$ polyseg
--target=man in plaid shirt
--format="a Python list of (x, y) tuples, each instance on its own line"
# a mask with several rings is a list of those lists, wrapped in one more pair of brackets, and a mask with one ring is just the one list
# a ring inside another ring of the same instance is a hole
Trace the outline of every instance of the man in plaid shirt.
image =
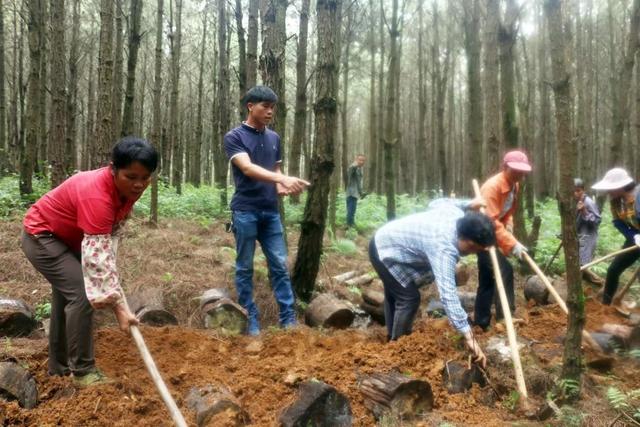
[(456, 290), (455, 267), (459, 257), (483, 251), (488, 247), (495, 244), (495, 228), (490, 218), (480, 213), (465, 210), (479, 208), (483, 201), (464, 202), (448, 199), (440, 199), (431, 203), (425, 212), (418, 213), (387, 223), (376, 232), (369, 245), (370, 259), (384, 286), (385, 301), (384, 307), (389, 339), (394, 340), (411, 333), (412, 324), (420, 304), (420, 296), (417, 283), (427, 272), (432, 272), (446, 313), (453, 327), (464, 335), (466, 344), (483, 366), (487, 361), (478, 344), (473, 337), (466, 313), (462, 307)]

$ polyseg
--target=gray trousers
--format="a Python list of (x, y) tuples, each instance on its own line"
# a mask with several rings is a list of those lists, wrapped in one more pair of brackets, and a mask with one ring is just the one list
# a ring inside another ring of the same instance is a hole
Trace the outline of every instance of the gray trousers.
[(52, 289), (48, 368), (50, 375), (67, 375), (71, 373), (77, 376), (85, 375), (95, 369), (93, 334), (92, 328), (93, 310), (86, 296), (80, 258), (80, 254), (72, 252), (67, 245), (51, 234), (45, 233), (33, 236), (23, 231), (21, 240), (23, 252), (34, 267), (50, 282)]
[(402, 336), (411, 334), (413, 322), (416, 316), (420, 303), (420, 294), (416, 285), (411, 283), (404, 287), (394, 278), (379, 258), (374, 238), (371, 239), (369, 246), (369, 254), (370, 260), (379, 277), (383, 283), (384, 289), (384, 307), (385, 321), (389, 340), (396, 340)]

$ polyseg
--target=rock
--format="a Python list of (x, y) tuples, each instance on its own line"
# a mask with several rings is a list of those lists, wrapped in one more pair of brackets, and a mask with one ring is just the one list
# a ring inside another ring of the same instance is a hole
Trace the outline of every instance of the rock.
[(264, 346), (261, 340), (254, 340), (245, 347), (245, 351), (250, 354), (257, 354), (261, 352)]

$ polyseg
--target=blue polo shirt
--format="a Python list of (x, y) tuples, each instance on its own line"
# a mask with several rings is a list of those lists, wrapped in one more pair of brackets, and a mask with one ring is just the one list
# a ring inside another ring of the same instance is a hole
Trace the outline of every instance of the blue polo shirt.
[[(224, 137), (224, 146), (229, 162), (237, 155), (244, 153), (248, 154), (251, 162), (270, 171), (274, 170), (277, 163), (281, 162), (280, 141), (279, 135), (271, 129), (258, 130), (243, 123), (241, 125), (231, 130)], [(245, 211), (252, 211), (267, 210), (278, 211), (278, 202), (275, 183), (254, 180), (247, 176), (236, 166), (232, 162), (232, 171), (236, 189), (230, 205), (232, 210)]]

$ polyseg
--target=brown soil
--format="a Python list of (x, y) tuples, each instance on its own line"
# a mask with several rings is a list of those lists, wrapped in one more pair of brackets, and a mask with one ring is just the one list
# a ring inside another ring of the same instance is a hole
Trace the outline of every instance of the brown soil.
[[(522, 418), (499, 400), (509, 396), (501, 396), (495, 405), (487, 405), (486, 394), (476, 387), (468, 393), (451, 395), (443, 388), (441, 374), (446, 360), (466, 360), (467, 355), (459, 338), (444, 319), (418, 319), (413, 334), (393, 343), (385, 343), (386, 330), (379, 326), (356, 330), (330, 332), (301, 327), (289, 332), (268, 327), (277, 322), (277, 310), (264, 275), (257, 269), (257, 299), (262, 312), (264, 332), (258, 345), (249, 337), (224, 338), (198, 328), (197, 303), (194, 298), (210, 287), (233, 287), (233, 251), (233, 236), (223, 232), (220, 225), (205, 228), (190, 221), (164, 222), (159, 230), (151, 230), (139, 222), (133, 224), (119, 257), (127, 293), (143, 286), (162, 286), (168, 308), (176, 312), (181, 327), (142, 328), (143, 336), (168, 386), (189, 423), (195, 423), (194, 413), (186, 407), (185, 398), (191, 387), (215, 382), (225, 385), (236, 395), (251, 417), (252, 426), (276, 426), (279, 413), (296, 398), (296, 388), (283, 380), (293, 374), (303, 380), (314, 378), (328, 382), (350, 398), (356, 426), (375, 426), (375, 420), (365, 407), (358, 389), (359, 378), (367, 374), (395, 369), (403, 373), (428, 380), (433, 388), (435, 403), (434, 413), (415, 425), (437, 425), (445, 421), (461, 426), (492, 426), (507, 425)], [(70, 378), (51, 378), (46, 375), (46, 341), (39, 332), (31, 338), (0, 340), (0, 358), (15, 357), (35, 375), (40, 393), (40, 403), (34, 410), (23, 410), (14, 402), (0, 404), (7, 425), (86, 425), (147, 426), (170, 425), (170, 419), (131, 339), (113, 327), (111, 317), (102, 314), (96, 336), (96, 364), (115, 382), (111, 384), (76, 390)], [(0, 295), (22, 298), (34, 305), (49, 298), (50, 287), (32, 268), (18, 249), (19, 222), (0, 222)], [(556, 306), (528, 308), (520, 302), (519, 316), (528, 322), (518, 327), (518, 335), (529, 341), (541, 367), (553, 377), (561, 362), (565, 317)], [(615, 417), (602, 401), (601, 387), (617, 381), (620, 388), (629, 389), (640, 387), (637, 365), (627, 361), (614, 364), (613, 375), (606, 377), (590, 371), (586, 381), (584, 411), (589, 413), (588, 424), (597, 425), (600, 420)], [(330, 276), (350, 270), (370, 271), (365, 248), (368, 239), (361, 237), (357, 241), (360, 252), (352, 257), (328, 253), (318, 279), (331, 284)], [(620, 316), (589, 299), (587, 327), (593, 329), (606, 322), (621, 322)], [(508, 383), (511, 372), (496, 372), (489, 369), (491, 383)], [(501, 329), (497, 327), (490, 332), (477, 334), (483, 343)], [(290, 233), (290, 248), (293, 260), (297, 235)], [(476, 287), (473, 273), (468, 288), (472, 290)], [(547, 390), (540, 390), (537, 399), (543, 398)]]

